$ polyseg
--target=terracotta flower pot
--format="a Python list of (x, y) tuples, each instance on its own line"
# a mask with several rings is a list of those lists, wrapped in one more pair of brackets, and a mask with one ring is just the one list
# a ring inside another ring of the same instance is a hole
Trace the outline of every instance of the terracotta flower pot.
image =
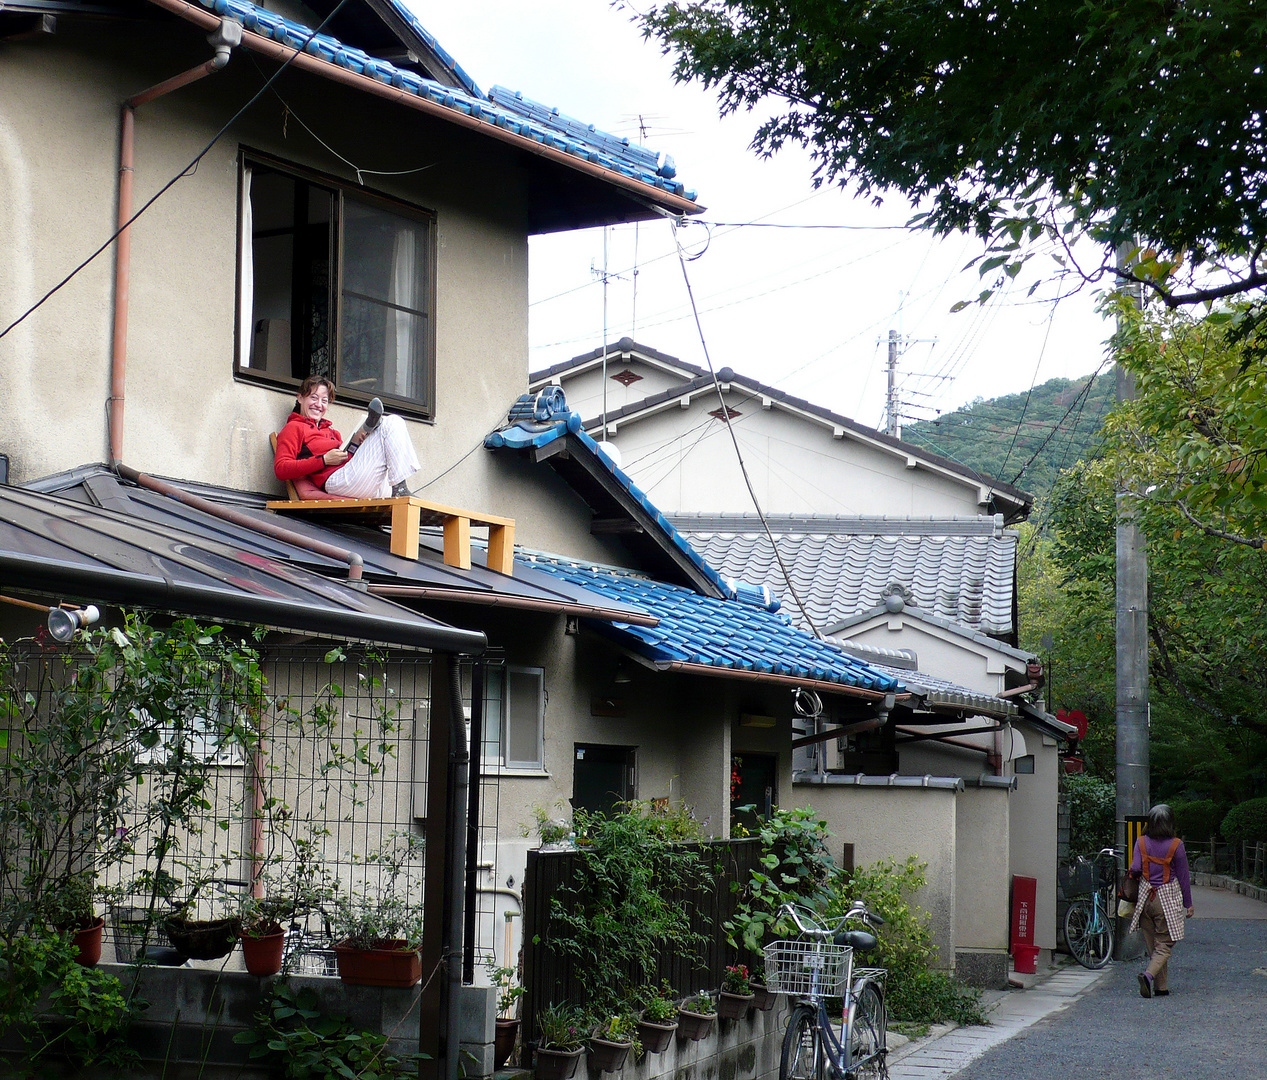
[(421, 959), (418, 950), (409, 948), (404, 940), (379, 940), (372, 949), (353, 948), (344, 941), (334, 946), (339, 975), (346, 984), (406, 988), (414, 985), (421, 980)]
[(755, 995), (751, 993), (744, 995), (720, 991), (717, 1006), (717, 1016), (734, 1021), (746, 1017), (748, 1008), (752, 1005)]
[(613, 1042), (595, 1037), (591, 1039), (589, 1058), (589, 1062), (592, 1068), (605, 1072), (617, 1071), (622, 1068), (632, 1046), (632, 1042)]
[(697, 1013), (680, 1009), (678, 1015), (678, 1037), (695, 1041), (699, 1041), (706, 1037), (712, 1032), (716, 1019), (716, 1013)]
[(243, 934), (241, 940), (245, 963), (248, 973), (261, 977), (277, 974), (281, 969), (283, 961), (285, 937), (285, 931), (276, 924), (270, 924), (265, 933)]
[(535, 1053), (534, 1062), (534, 1069), (537, 1080), (570, 1080), (576, 1072), (579, 1061), (585, 1052), (584, 1048), (568, 1051), (551, 1050), (538, 1048)]
[(767, 1011), (773, 1010), (776, 1006), (778, 1001), (778, 993), (761, 984), (753, 983), (752, 987), (754, 992), (753, 1006), (758, 1010)]
[(89, 968), (94, 966), (101, 960), (103, 931), (105, 920), (102, 916), (95, 919), (91, 926), (74, 932), (71, 937), (71, 943), (77, 950), (76, 963)]
[(640, 1020), (637, 1025), (639, 1039), (646, 1053), (662, 1053), (671, 1043), (678, 1026), (676, 1022), (660, 1023), (644, 1020)]
[(498, 1018), (495, 1025), (494, 1068), (501, 1069), (506, 1063), (513, 1052), (518, 1035), (518, 1031), (520, 1023), (518, 1019), (504, 1019)]

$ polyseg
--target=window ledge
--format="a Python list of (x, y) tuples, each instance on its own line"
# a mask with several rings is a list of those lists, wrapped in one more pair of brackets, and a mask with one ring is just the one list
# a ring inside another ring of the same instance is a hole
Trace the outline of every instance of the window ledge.
[(515, 778), (541, 779), (549, 778), (551, 774), (543, 768), (507, 767), (486, 763), (481, 765), (481, 775)]

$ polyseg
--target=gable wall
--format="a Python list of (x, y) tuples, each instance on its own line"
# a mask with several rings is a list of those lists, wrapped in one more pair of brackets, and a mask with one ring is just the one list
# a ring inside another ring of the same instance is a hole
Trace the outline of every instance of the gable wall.
[(864, 645), (888, 649), (913, 649), (918, 659), (919, 670), (938, 674), (953, 673), (953, 680), (964, 687), (993, 696), (1004, 690), (1004, 670), (1024, 670), (1021, 661), (1005, 657), (986, 646), (949, 635), (939, 635), (935, 629), (899, 617), (881, 617), (848, 628), (840, 635)]
[[(765, 513), (920, 516), (975, 515), (982, 512), (976, 486), (951, 480), (922, 468), (907, 469), (903, 458), (871, 448), (850, 438), (834, 439), (830, 429), (774, 408), (763, 411), (758, 398), (734, 392), (726, 395), (727, 405), (741, 413), (732, 423), (753, 485)], [(612, 439), (620, 449), (626, 470), (663, 511), (740, 512), (753, 510), (729, 434), (720, 421), (707, 415), (720, 406), (711, 390), (696, 396), (687, 410), (675, 403), (651, 416), (618, 427)]]
[[(626, 405), (633, 404), (653, 395), (678, 385), (690, 376), (667, 372), (634, 356), (627, 361), (609, 355), (607, 367), (606, 402), (608, 411), (613, 412)], [(601, 364), (590, 369), (555, 380), (564, 388), (569, 408), (579, 413), (586, 420), (600, 416), (603, 408), (603, 374)], [(627, 387), (613, 377), (624, 372), (641, 376), (640, 380)], [(598, 432), (592, 432), (595, 438), (599, 438)]]

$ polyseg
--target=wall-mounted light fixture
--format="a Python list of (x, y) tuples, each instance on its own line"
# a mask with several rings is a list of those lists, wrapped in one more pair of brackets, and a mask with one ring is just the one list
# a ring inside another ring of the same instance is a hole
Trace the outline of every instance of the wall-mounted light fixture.
[(55, 640), (65, 643), (72, 641), (75, 635), (80, 629), (98, 622), (101, 614), (96, 606), (90, 605), (81, 609), (68, 609), (60, 607), (49, 608), (47, 624), (49, 632)]

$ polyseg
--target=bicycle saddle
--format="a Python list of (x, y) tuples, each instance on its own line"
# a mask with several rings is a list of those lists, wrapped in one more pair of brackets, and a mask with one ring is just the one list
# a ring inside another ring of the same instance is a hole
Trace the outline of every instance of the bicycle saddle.
[(849, 946), (857, 952), (864, 953), (873, 950), (878, 945), (878, 939), (874, 934), (863, 930), (845, 930), (836, 934), (833, 939), (835, 944)]

